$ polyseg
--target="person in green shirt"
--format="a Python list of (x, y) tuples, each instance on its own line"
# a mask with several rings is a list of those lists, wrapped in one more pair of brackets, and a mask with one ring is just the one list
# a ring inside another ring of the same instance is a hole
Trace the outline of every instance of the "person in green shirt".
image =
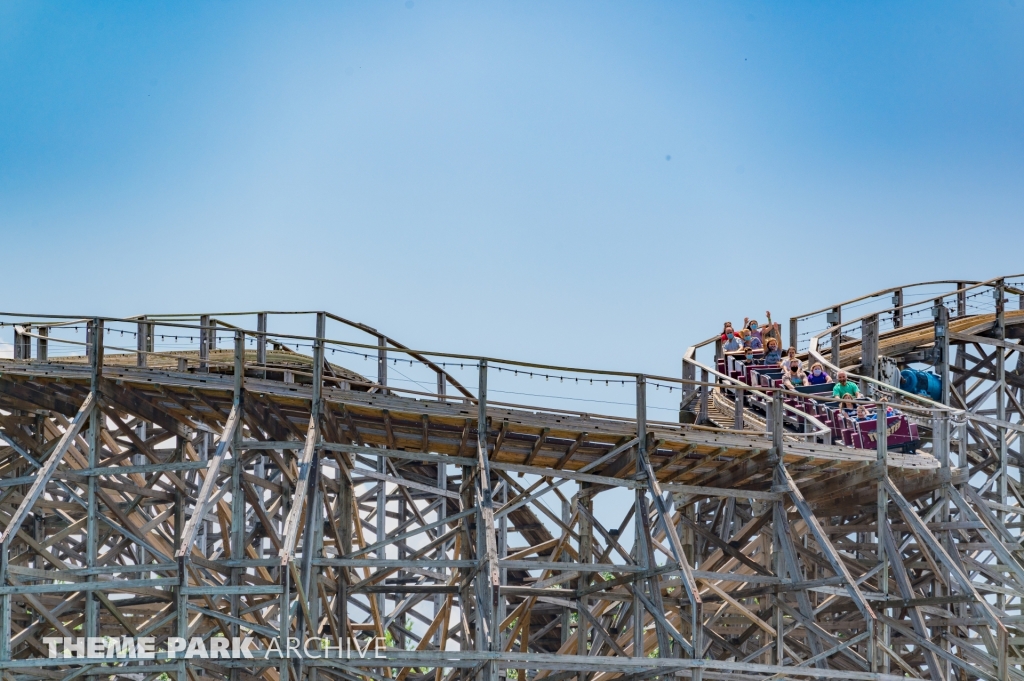
[(847, 372), (843, 371), (839, 371), (837, 375), (837, 381), (834, 385), (833, 390), (833, 397), (839, 399), (842, 408), (853, 408), (853, 399), (857, 399), (861, 397), (857, 384), (849, 380)]

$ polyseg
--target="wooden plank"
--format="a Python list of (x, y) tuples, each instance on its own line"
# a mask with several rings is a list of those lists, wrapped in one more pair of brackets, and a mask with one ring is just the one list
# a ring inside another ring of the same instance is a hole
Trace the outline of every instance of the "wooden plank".
[(422, 491), (457, 500), (461, 498), (459, 494), (451, 491), (442, 489), (429, 485), (405, 479), (397, 476), (382, 474), (364, 469), (352, 469), (353, 475), (399, 485), (405, 487)]

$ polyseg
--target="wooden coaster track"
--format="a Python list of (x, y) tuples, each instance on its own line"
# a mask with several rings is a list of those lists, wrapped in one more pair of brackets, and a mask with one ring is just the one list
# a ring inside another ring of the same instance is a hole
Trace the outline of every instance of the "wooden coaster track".
[[(900, 395), (926, 428), (915, 453), (877, 452), (836, 445), (814, 421), (797, 431), (780, 391), (756, 391), (766, 411), (735, 414), (735, 383), (697, 356), (711, 341), (688, 350), (681, 378), (571, 368), (411, 350), (371, 328), (318, 312), (311, 337), (267, 331), (276, 314), (151, 316), (125, 319), (3, 315), (4, 329), (13, 329), (13, 358), (0, 360), (0, 669), (8, 679), (126, 676), (135, 679), (411, 679), (637, 679), (686, 675), (694, 679), (900, 678), (1024, 680), (1024, 561), (1021, 554), (1020, 375), (1007, 368), (1024, 330), (1024, 314), (1001, 310), (955, 318), (940, 341), (964, 345), (963, 360), (946, 360), (953, 383), (950, 404)], [(616, 382), (635, 393), (633, 415), (609, 416), (496, 402), (494, 385), (511, 374)], [(922, 324), (885, 331), (876, 323), (879, 340), (865, 342), (836, 323), (812, 339), (806, 355), (828, 362), (817, 341), (837, 337), (841, 367), (859, 366), (865, 352), (915, 359), (936, 345), (935, 328)], [(50, 656), (53, 639), (153, 637), (155, 659), (126, 659), (112, 643), (92, 659)], [(171, 638), (251, 637), (253, 658), (173, 657), (165, 653)], [(671, 387), (684, 395), (680, 423), (648, 419), (650, 387)], [(1004, 279), (958, 287), (950, 296), (1008, 290)], [(375, 365), (372, 378), (336, 362), (337, 353)], [(430, 378), (402, 384), (399, 363)], [(289, 641), (315, 639), (312, 651), (289, 651)], [(354, 341), (327, 332), (328, 323), (360, 336)], [(451, 371), (475, 372), (475, 385), (464, 385)]]

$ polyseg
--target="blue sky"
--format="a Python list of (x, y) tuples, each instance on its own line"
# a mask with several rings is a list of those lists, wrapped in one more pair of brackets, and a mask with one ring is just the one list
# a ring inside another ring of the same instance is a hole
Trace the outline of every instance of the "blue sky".
[(1024, 270), (1024, 0), (981, 2), (454, 3), (419, 0), (371, 3), (0, 3), (0, 234), (4, 248), (1, 309), (122, 315), (157, 311), (324, 308), (377, 327), (412, 346), (571, 364), (676, 374), (683, 347), (708, 336), (721, 321), (772, 309), (778, 319), (888, 285), (935, 278), (982, 278)]

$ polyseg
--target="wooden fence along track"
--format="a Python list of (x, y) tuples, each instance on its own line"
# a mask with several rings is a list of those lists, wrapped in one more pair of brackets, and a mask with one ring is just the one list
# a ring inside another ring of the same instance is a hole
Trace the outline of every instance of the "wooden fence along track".
[[(319, 312), (312, 337), (269, 333), (267, 313), (254, 313), (255, 331), (230, 314), (110, 319), (5, 315), (5, 330), (14, 329), (14, 358), (0, 360), (0, 669), (8, 679), (129, 676), (133, 679), (434, 679), (637, 679), (678, 676), (726, 680), (783, 678), (1024, 680), (1024, 557), (1021, 552), (1021, 372), (1017, 364), (1024, 312), (956, 316), (938, 340), (961, 350), (935, 365), (952, 376), (948, 405), (894, 391), (898, 402), (922, 424), (923, 439), (914, 453), (876, 452), (833, 444), (823, 432), (749, 410), (735, 429), (734, 383), (697, 355), (708, 342), (686, 352), (682, 380), (413, 351), (368, 327)], [(547, 407), (497, 404), (487, 392), (498, 371), (575, 374), (636, 385), (636, 417), (597, 416)], [(172, 637), (251, 637), (253, 659), (51, 659), (45, 638), (154, 637), (157, 651)], [(839, 365), (859, 369), (864, 355), (877, 353), (914, 362), (936, 344), (935, 323), (883, 329), (876, 319), (877, 343), (836, 322), (811, 339), (807, 354), (825, 361), (826, 340), (837, 338)], [(647, 396), (650, 383), (682, 388), (681, 423), (648, 421)], [(437, 387), (408, 389), (387, 378), (389, 364), (399, 360), (434, 373)], [(316, 638), (347, 642), (341, 654), (279, 656), (289, 640)], [(376, 375), (366, 377), (335, 360), (334, 350), (372, 357)], [(328, 321), (369, 335), (367, 343), (328, 340)], [(950, 296), (1012, 290), (1001, 280), (957, 287)], [(476, 385), (463, 387), (446, 366), (476, 367)], [(187, 350), (156, 349), (163, 338), (186, 339)], [(765, 392), (761, 404), (782, 414), (781, 397)], [(356, 653), (380, 639), (380, 656)], [(137, 348), (120, 347), (125, 332), (137, 339)]]

